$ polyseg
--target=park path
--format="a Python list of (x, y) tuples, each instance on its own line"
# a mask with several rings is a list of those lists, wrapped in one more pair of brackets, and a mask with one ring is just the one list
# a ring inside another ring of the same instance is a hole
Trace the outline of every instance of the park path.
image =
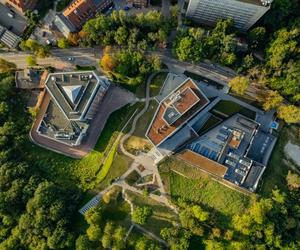
[(150, 85), (154, 77), (158, 74), (164, 72), (168, 73), (170, 70), (164, 69), (157, 72), (151, 74), (147, 80), (145, 92), (145, 104), (143, 109), (134, 117), (130, 131), (121, 138), (119, 146), (122, 153), (127, 156), (134, 160), (132, 164), (126, 172), (107, 188), (99, 193), (79, 210), (80, 213), (84, 215), (89, 209), (97, 205), (100, 201), (103, 194), (109, 190), (112, 186), (116, 185), (120, 186), (124, 190), (129, 190), (137, 193), (142, 194), (142, 192), (136, 188), (128, 185), (125, 181), (126, 177), (133, 171), (136, 170), (137, 172), (141, 172), (138, 168), (139, 165), (143, 165), (146, 169), (146, 173), (152, 173), (154, 178), (156, 178), (161, 194), (161, 196), (154, 195), (150, 194), (149, 197), (150, 197), (158, 202), (162, 203), (177, 212), (176, 208), (171, 204), (166, 196), (166, 193), (159, 172), (155, 163), (151, 156), (146, 154), (142, 153), (136, 156), (132, 154), (125, 149), (124, 144), (129, 137), (133, 134), (136, 128), (137, 123), (140, 118), (148, 110), (149, 104), (152, 99), (150, 96)]
[(141, 99), (145, 101), (145, 103), (144, 107), (135, 117), (132, 124), (131, 130), (125, 135), (123, 137), (120, 142), (120, 149), (123, 154), (135, 160), (136, 156), (130, 153), (125, 149), (124, 144), (129, 137), (133, 134), (136, 128), (137, 123), (139, 119), (143, 116), (148, 109), (150, 101), (151, 100), (154, 98), (150, 98), (150, 86), (151, 82), (156, 75), (160, 73), (164, 72), (168, 73), (170, 71), (166, 69), (167, 70), (161, 70), (157, 72), (152, 73), (147, 80), (145, 92), (145, 98)]
[[(126, 135), (124, 135), (120, 142), (120, 149), (123, 154), (129, 157), (134, 160), (131, 166), (128, 170), (122, 177), (125, 179), (131, 172), (135, 170), (139, 172), (137, 168), (138, 165), (143, 165), (147, 170), (152, 172), (154, 177), (157, 181), (161, 195), (162, 196), (149, 196), (159, 202), (164, 204), (172, 209), (177, 212), (176, 208), (171, 204), (166, 196), (166, 192), (160, 175), (156, 165), (151, 155), (142, 153), (136, 156), (132, 154), (125, 149), (124, 144), (129, 137), (134, 133), (138, 121), (144, 114), (148, 110), (150, 99), (150, 85), (153, 79), (157, 74), (162, 73), (168, 73), (169, 71), (168, 69), (164, 69), (157, 72), (151, 74), (147, 80), (145, 92), (145, 103), (144, 107), (136, 116), (133, 121), (131, 129)], [(126, 184), (124, 180), (121, 184), (123, 188), (132, 190), (139, 193), (139, 190)]]
[[(119, 146), (122, 153), (127, 156), (134, 160), (129, 168), (122, 176), (118, 178), (108, 187), (104, 190), (100, 192), (81, 208), (79, 211), (83, 216), (89, 209), (98, 205), (101, 199), (106, 192), (114, 186), (120, 186), (122, 189), (122, 193), (124, 194), (126, 189), (136, 193), (141, 194), (142, 196), (143, 192), (132, 186), (128, 185), (125, 181), (126, 177), (133, 171), (141, 172), (138, 168), (139, 165), (143, 165), (146, 169), (145, 172), (154, 174), (153, 176), (157, 181), (161, 194), (160, 196), (151, 194), (149, 194), (149, 198), (150, 198), (169, 207), (177, 213), (176, 209), (169, 201), (166, 196), (166, 193), (159, 173), (156, 165), (153, 159), (149, 155), (141, 153), (140, 155), (136, 156), (130, 153), (125, 149), (124, 144), (129, 137), (134, 133), (138, 121), (145, 113), (148, 109), (150, 100), (154, 99), (150, 97), (150, 85), (153, 79), (158, 73), (165, 72), (170, 72), (167, 70), (161, 70), (150, 75), (147, 80), (145, 92), (145, 98), (143, 99), (145, 102), (144, 108), (134, 117), (130, 131), (121, 138)], [(156, 240), (162, 244), (168, 246), (166, 242), (156, 235), (142, 227), (132, 222), (132, 225), (127, 234), (126, 239), (134, 226), (150, 237)], [(131, 211), (133, 208), (131, 203), (131, 205)], [(137, 100), (138, 101), (142, 101), (141, 99)]]

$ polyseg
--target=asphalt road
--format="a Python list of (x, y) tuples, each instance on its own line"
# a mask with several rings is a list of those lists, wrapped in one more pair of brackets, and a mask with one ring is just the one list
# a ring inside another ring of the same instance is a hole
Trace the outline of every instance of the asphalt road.
[[(51, 50), (51, 56), (46, 58), (36, 60), (39, 65), (48, 66), (52, 66), (59, 69), (65, 70), (72, 69), (75, 65), (79, 65), (83, 66), (94, 65), (99, 69), (99, 60), (102, 54), (101, 48), (71, 48), (67, 49), (55, 49)], [(160, 56), (161, 60), (170, 67), (171, 71), (183, 73), (186, 70), (199, 74), (218, 82), (224, 85), (227, 85), (227, 83), (233, 76), (231, 72), (226, 72), (222, 67), (213, 65), (207, 63), (195, 64), (184, 62), (179, 61), (174, 58), (170, 57), (170, 51), (168, 50), (161, 51), (149, 52)], [(27, 67), (26, 58), (31, 54), (24, 52), (8, 52), (0, 54), (0, 58), (2, 58), (8, 61), (13, 62), (17, 65), (18, 68), (22, 69)], [(68, 59), (72, 58), (72, 60)]]
[[(100, 55), (96, 56), (95, 48), (71, 48), (69, 49), (57, 49), (51, 50), (51, 56), (43, 59), (37, 58), (37, 64), (45, 66), (51, 66), (62, 69), (66, 68), (70, 68), (77, 64), (82, 66), (86, 65), (91, 65), (98, 66), (98, 62)], [(0, 57), (8, 61), (13, 62), (17, 65), (18, 68), (22, 69), (27, 67), (26, 58), (31, 54), (24, 52), (10, 52), (6, 53), (0, 53)], [(70, 61), (70, 57), (72, 60)]]

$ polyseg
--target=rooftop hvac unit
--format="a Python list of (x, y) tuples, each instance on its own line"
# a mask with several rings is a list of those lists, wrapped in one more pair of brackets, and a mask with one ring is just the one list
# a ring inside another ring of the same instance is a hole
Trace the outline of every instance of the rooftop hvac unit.
[(56, 79), (53, 75), (51, 78), (52, 81), (55, 81)]

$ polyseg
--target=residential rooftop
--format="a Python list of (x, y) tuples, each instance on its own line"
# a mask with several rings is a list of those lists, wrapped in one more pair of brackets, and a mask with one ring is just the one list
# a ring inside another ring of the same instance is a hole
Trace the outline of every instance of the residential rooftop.
[(161, 101), (151, 124), (148, 129), (146, 134), (152, 143), (157, 146), (164, 141), (174, 133), (184, 124), (194, 116), (207, 105), (209, 101), (192, 79), (188, 78), (180, 86), (175, 89), (167, 96)]

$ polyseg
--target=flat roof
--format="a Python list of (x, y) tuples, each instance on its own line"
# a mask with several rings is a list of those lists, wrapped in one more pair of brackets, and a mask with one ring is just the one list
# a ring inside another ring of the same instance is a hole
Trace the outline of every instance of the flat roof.
[(219, 163), (209, 159), (205, 157), (190, 150), (185, 150), (181, 152), (178, 155), (179, 158), (191, 164), (200, 168), (205, 171), (218, 176), (223, 178), (227, 170), (227, 167)]
[(267, 162), (266, 158), (269, 154), (269, 151), (273, 149), (272, 145), (275, 138), (273, 135), (269, 134), (266, 133), (259, 130), (254, 137), (254, 138), (247, 154), (247, 158), (248, 157), (262, 164), (266, 164)]
[(265, 6), (261, 3), (264, 1), (260, 0), (237, 0), (237, 1), (245, 3), (257, 5), (261, 6)]
[[(70, 120), (79, 120), (83, 119), (95, 97), (96, 93), (101, 92), (104, 94), (108, 86), (106, 83), (99, 79), (93, 71), (88, 71), (84, 72), (74, 72), (52, 73), (48, 75), (45, 85), (50, 94), (66, 117)], [(80, 91), (76, 93), (76, 97), (73, 101), (70, 97), (70, 93), (67, 91), (75, 86), (80, 87)]]
[(257, 185), (263, 172), (265, 168), (266, 167), (257, 163), (254, 163), (251, 167), (251, 168), (242, 186), (253, 191), (255, 191), (257, 187)]
[[(27, 21), (26, 18), (25, 18), (14, 11), (13, 12), (6, 6), (1, 3), (0, 4), (0, 24), (4, 26), (6, 28), (13, 33), (18, 36), (22, 35), (27, 25)], [(9, 13), (10, 13), (14, 16), (13, 17), (9, 17), (8, 14)]]
[(178, 129), (182, 125), (195, 115), (204, 107), (209, 103), (209, 101), (196, 84), (191, 79), (187, 79), (178, 87), (174, 90), (166, 97), (161, 101), (159, 106), (154, 117), (150, 126), (147, 132), (147, 136), (155, 146), (161, 143)]

